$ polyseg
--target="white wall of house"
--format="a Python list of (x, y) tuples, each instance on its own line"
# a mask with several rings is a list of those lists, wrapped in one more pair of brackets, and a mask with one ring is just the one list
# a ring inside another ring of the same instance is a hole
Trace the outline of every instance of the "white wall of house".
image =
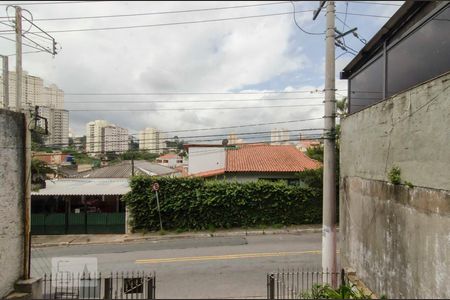
[(189, 174), (193, 174), (225, 168), (225, 149), (222, 147), (189, 147), (189, 155), (188, 170)]
[(180, 157), (175, 157), (177, 158), (160, 159), (158, 158), (156, 162), (161, 165), (172, 168), (174, 168), (183, 164), (183, 159)]

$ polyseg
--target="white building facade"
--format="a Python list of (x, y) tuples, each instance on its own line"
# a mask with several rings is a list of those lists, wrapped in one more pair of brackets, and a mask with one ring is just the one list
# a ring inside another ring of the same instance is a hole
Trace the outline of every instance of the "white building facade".
[[(36, 106), (45, 106), (51, 108), (60, 109), (64, 109), (64, 92), (54, 84), (48, 86), (44, 86), (44, 82), (42, 78), (30, 75), (24, 70), (22, 78), (22, 94), (23, 96), (21, 104), (23, 108)], [(16, 73), (11, 71), (8, 75), (9, 103), (8, 107), (13, 110), (16, 106)], [(3, 100), (4, 102), (3, 88), (0, 89), (1, 99), (1, 107), (4, 107)], [(3, 78), (1, 77), (0, 83), (3, 87)]]
[(144, 130), (140, 131), (139, 136), (139, 149), (142, 150), (146, 150), (151, 153), (154, 153), (159, 154), (163, 152), (166, 147), (165, 146), (165, 138), (164, 134), (159, 131), (158, 129), (152, 128), (145, 128)]
[[(44, 86), (44, 80), (39, 77), (30, 75), (24, 70), (22, 77), (22, 99), (21, 108), (32, 108), (39, 105), (38, 115), (47, 119), (48, 129), (49, 135), (43, 137), (44, 141), (47, 146), (63, 147), (68, 146), (69, 130), (69, 112), (64, 109), (64, 92), (54, 84), (48, 86)], [(8, 73), (8, 80), (9, 100), (8, 107), (5, 107), (4, 102), (3, 88), (0, 88), (1, 101), (0, 106), (7, 109), (15, 110), (16, 106), (16, 73), (12, 71)], [(38, 126), (45, 129), (45, 120), (38, 120)], [(0, 86), (3, 86), (3, 78), (0, 76)]]
[(109, 152), (122, 153), (127, 152), (129, 143), (128, 130), (114, 125), (110, 125), (102, 128), (102, 138), (103, 152), (105, 153)]
[[(39, 106), (38, 112), (39, 116), (47, 119), (47, 123), (48, 135), (44, 137), (44, 141), (45, 145), (49, 146), (60, 147), (67, 147), (69, 140), (69, 113), (67, 110), (50, 108), (45, 106)], [(37, 124), (40, 128), (45, 129), (45, 122), (43, 119), (39, 119)]]
[(86, 152), (93, 156), (97, 156), (109, 152), (119, 153), (123, 153), (127, 151), (129, 146), (129, 139), (128, 130), (112, 124), (105, 120), (94, 120), (96, 121), (89, 122), (86, 126)]
[(276, 128), (271, 130), (271, 145), (285, 145), (289, 144), (289, 131), (286, 129), (276, 129)]

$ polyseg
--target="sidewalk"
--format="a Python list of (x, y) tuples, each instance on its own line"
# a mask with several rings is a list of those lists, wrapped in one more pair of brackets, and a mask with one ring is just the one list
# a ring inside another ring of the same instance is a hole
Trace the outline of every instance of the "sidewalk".
[(296, 225), (277, 229), (273, 228), (259, 229), (241, 229), (219, 230), (214, 232), (208, 231), (185, 232), (181, 233), (169, 232), (162, 234), (158, 232), (125, 234), (91, 234), (69, 235), (40, 235), (32, 236), (32, 247), (35, 248), (57, 246), (79, 245), (96, 244), (115, 244), (141, 242), (148, 240), (154, 241), (181, 238), (199, 238), (216, 237), (239, 236), (274, 234), (295, 234), (321, 232), (321, 225)]

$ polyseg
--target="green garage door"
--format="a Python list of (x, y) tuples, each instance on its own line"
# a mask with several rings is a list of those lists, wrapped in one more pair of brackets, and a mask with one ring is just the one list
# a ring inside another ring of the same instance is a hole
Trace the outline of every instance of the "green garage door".
[(84, 213), (73, 213), (35, 214), (31, 214), (31, 233), (34, 235), (69, 234), (100, 234), (117, 233), (115, 234), (125, 233), (125, 215), (124, 211), (119, 213), (88, 213), (87, 215)]

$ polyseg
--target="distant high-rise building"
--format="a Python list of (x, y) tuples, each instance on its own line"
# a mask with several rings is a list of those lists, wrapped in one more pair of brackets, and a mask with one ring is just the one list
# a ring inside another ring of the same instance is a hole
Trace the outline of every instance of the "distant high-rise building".
[(104, 154), (108, 152), (121, 153), (128, 151), (128, 142), (129, 138), (128, 134), (128, 130), (115, 125), (110, 123), (105, 120), (94, 120), (96, 121), (89, 122), (86, 126), (86, 152), (92, 155), (97, 155)]
[(101, 154), (102, 152), (102, 128), (103, 128), (109, 125), (109, 123), (105, 120), (96, 120), (88, 123), (87, 122), (86, 129), (86, 152), (92, 154), (92, 155)]
[(231, 145), (241, 144), (244, 143), (244, 140), (237, 137), (238, 136), (234, 133), (230, 133), (228, 136), (228, 144)]
[(58, 109), (63, 109), (64, 107), (64, 92), (60, 89), (54, 84), (49, 85), (51, 86), (45, 87), (44, 86), (43, 102), (44, 103), (40, 105), (43, 105)]
[[(69, 131), (69, 111), (60, 109), (55, 109), (44, 106), (40, 106), (38, 110), (39, 116), (46, 119), (47, 123), (48, 135), (43, 136), (44, 144), (48, 146), (63, 147), (68, 147)], [(42, 118), (37, 121), (37, 126), (45, 130), (45, 122)]]
[(102, 128), (102, 147), (103, 145), (102, 152), (104, 153), (113, 152), (118, 153), (122, 153), (126, 152), (129, 148), (129, 139), (128, 130), (112, 124)]
[(139, 149), (142, 150), (146, 150), (151, 153), (156, 153), (158, 154), (163, 152), (166, 146), (165, 143), (165, 136), (158, 129), (152, 128), (145, 128), (144, 130), (140, 131), (139, 136)]
[[(39, 77), (30, 75), (24, 70), (22, 77), (22, 104), (21, 102), (22, 108), (38, 106), (45, 106), (51, 108), (60, 109), (64, 109), (64, 92), (54, 84), (45, 87), (43, 79)], [(9, 109), (15, 109), (16, 105), (16, 73), (12, 71), (9, 74)], [(1, 99), (1, 107), (3, 107), (4, 96), (3, 93), (3, 89), (0, 89)], [(1, 76), (0, 85), (3, 85), (3, 79)]]
[[(38, 115), (47, 119), (48, 131), (48, 135), (43, 137), (45, 144), (51, 146), (64, 147), (68, 145), (69, 129), (69, 112), (64, 109), (64, 92), (53, 84), (45, 88), (43, 79), (39, 77), (30, 75), (24, 70), (22, 77), (22, 108), (32, 108), (39, 105)], [(16, 73), (12, 71), (9, 74), (9, 109), (15, 109), (16, 105)], [(4, 96), (3, 89), (0, 88), (1, 100), (0, 107), (3, 107)], [(38, 127), (45, 128), (45, 121), (42, 119), (38, 121)], [(0, 86), (3, 85), (3, 78), (0, 76)]]
[(282, 145), (289, 144), (289, 131), (286, 129), (276, 129), (276, 128), (271, 130), (271, 144), (274, 145)]

